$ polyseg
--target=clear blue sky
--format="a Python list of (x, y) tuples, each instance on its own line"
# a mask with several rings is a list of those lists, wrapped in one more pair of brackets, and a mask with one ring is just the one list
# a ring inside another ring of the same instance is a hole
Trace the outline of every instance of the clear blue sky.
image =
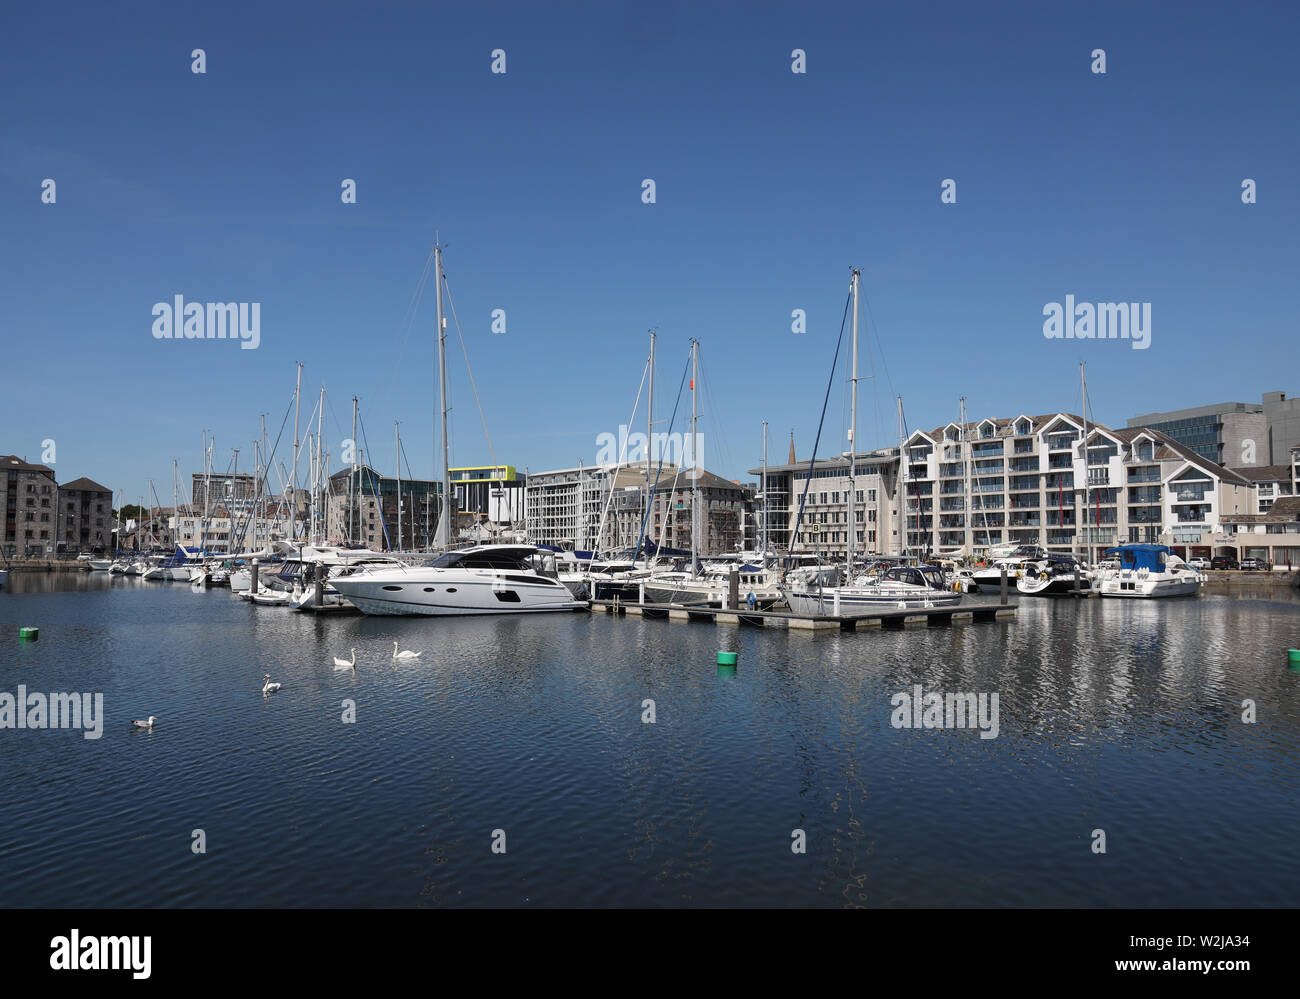
[[(325, 383), (327, 443), (336, 463), (357, 394), (377, 467), (391, 473), (393, 420), (398, 420), (415, 474), (437, 476), (436, 356), (429, 296), (408, 331), (404, 319), (436, 229), (446, 245), (446, 267), (499, 461), (536, 470), (596, 461), (597, 436), (628, 420), (653, 326), (659, 330), (658, 413), (668, 414), (691, 336), (700, 338), (707, 390), (705, 464), (730, 478), (759, 463), (761, 421), (769, 420), (773, 460), (784, 460), (792, 427), (801, 459), (811, 448), (852, 264), (862, 268), (875, 380), (862, 383), (862, 445), (895, 443), (894, 395), (902, 393), (910, 427), (946, 424), (965, 394), (970, 418), (1079, 409), (1078, 361), (1086, 360), (1096, 418), (1118, 426), (1138, 413), (1297, 391), (1297, 23), (1294, 4), (1142, 4), (664, 4), (329, 5), (221, 4), (194, 13), (169, 4), (7, 6), (0, 22), (0, 372), (0, 449), (38, 459), (43, 438), (56, 439), (59, 479), (86, 475), (138, 497), (150, 476), (169, 502), (172, 458), (198, 471), (205, 428), (247, 468), (261, 411), (276, 434), (302, 360), (306, 414)], [(153, 339), (151, 307), (179, 293), (191, 301), (261, 302), (261, 346)], [(1152, 302), (1152, 345), (1044, 340), (1042, 308), (1065, 299)], [(457, 343), (452, 338), (453, 465), (490, 461)], [(843, 449), (844, 392), (835, 386), (822, 454)], [(342, 178), (357, 180), (358, 204), (340, 204)], [(1241, 204), (1242, 178), (1258, 182), (1258, 204)], [(957, 180), (957, 204), (940, 204), (942, 179)], [(506, 309), (507, 334), (489, 332), (492, 309)], [(57, 181), (57, 204), (40, 203), (42, 179)], [(807, 310), (809, 333), (790, 332), (794, 308)], [(792, 49), (807, 50), (807, 74), (791, 73)], [(1090, 72), (1092, 49), (1106, 49), (1107, 74)], [(192, 48), (206, 50), (206, 75), (190, 72)], [(507, 51), (506, 75), (489, 72), (494, 48)], [(642, 178), (656, 180), (657, 204), (641, 203)]]

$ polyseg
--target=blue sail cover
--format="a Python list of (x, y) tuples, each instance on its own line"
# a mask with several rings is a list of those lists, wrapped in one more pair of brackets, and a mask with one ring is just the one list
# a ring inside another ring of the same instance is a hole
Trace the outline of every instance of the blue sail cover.
[(1129, 544), (1106, 550), (1105, 555), (1117, 555), (1121, 561), (1121, 569), (1145, 569), (1152, 572), (1164, 573), (1167, 556), (1172, 552), (1168, 546), (1150, 544)]

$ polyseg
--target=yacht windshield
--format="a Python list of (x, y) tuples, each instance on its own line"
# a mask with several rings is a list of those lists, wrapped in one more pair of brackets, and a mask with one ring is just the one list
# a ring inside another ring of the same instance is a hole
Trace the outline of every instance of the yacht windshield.
[(429, 563), (429, 567), (440, 568), (525, 570), (530, 568), (529, 559), (533, 553), (526, 549), (489, 549), (480, 551), (458, 551), (445, 553)]

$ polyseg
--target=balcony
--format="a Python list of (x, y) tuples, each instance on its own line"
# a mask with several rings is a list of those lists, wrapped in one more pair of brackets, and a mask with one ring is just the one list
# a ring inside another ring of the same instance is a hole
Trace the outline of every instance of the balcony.
[(1141, 468), (1131, 468), (1128, 470), (1127, 479), (1129, 483), (1159, 483), (1161, 478), (1159, 467), (1148, 468), (1143, 467)]
[(1068, 454), (1050, 454), (1048, 464), (1049, 468), (1054, 470), (1069, 469), (1073, 469), (1073, 455)]

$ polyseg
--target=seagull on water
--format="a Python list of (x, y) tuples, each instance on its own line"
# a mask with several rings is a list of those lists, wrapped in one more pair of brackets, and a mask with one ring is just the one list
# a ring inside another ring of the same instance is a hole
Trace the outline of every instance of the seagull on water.
[(155, 716), (150, 715), (147, 720), (132, 720), (131, 725), (135, 728), (145, 730), (152, 730), (153, 727), (156, 720)]

